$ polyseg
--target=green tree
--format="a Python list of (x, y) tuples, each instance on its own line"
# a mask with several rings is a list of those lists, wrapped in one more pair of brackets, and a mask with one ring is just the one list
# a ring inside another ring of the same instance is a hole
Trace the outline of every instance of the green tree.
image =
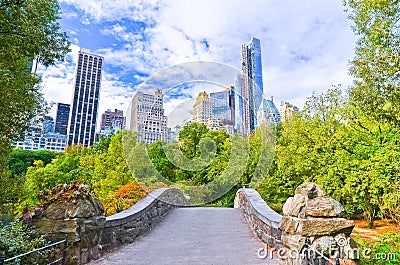
[(41, 151), (33, 151), (18, 149), (14, 149), (11, 154), (10, 158), (8, 162), (8, 167), (10, 172), (0, 174), (0, 190), (2, 195), (0, 198), (0, 213), (4, 213), (13, 214), (13, 212), (17, 207), (21, 199), (25, 197), (24, 183), (25, 181), (25, 175), (28, 167), (33, 166), (34, 160), (42, 160), (46, 164), (50, 163), (53, 158), (57, 155), (57, 153), (45, 150)]
[(26, 59), (31, 60), (36, 59), (45, 66), (49, 66), (62, 59), (69, 51), (69, 43), (66, 33), (60, 31), (60, 26), (58, 22), (60, 18), (60, 10), (58, 1), (52, 0), (22, 0), (18, 1), (0, 0), (0, 33), (2, 46), (0, 54), (3, 56), (8, 56), (7, 62), (12, 64), (14, 60)]
[(350, 72), (356, 78), (349, 92), (352, 103), (363, 112), (377, 120), (385, 120), (398, 127), (400, 124), (400, 59), (400, 24), (398, 23), (400, 19), (400, 2), (396, 0), (381, 0), (377, 1), (363, 0), (344, 0), (345, 6), (349, 8), (349, 17), (354, 23), (353, 30), (358, 38), (355, 51), (355, 57), (351, 63)]
[(43, 161), (44, 165), (48, 164), (55, 158), (58, 153), (53, 151), (45, 150), (41, 150), (35, 151), (19, 149), (14, 149), (11, 154), (8, 162), (8, 166), (10, 171), (13, 176), (19, 175), (20, 176), (24, 176), (28, 168), (28, 167), (32, 166), (35, 160), (39, 160)]
[(114, 191), (125, 185), (134, 181), (133, 175), (129, 169), (128, 164), (124, 155), (123, 139), (123, 135), (124, 131), (120, 130), (111, 139), (107, 152), (100, 153), (97, 157), (94, 166), (93, 178), (94, 184), (94, 188), (97, 196), (101, 199), (105, 198), (109, 196), (113, 195)]
[(21, 211), (25, 208), (34, 206), (39, 203), (38, 196), (46, 189), (50, 189), (59, 184), (68, 184), (74, 180), (82, 180), (82, 174), (78, 174), (80, 167), (80, 161), (83, 157), (91, 155), (92, 151), (90, 148), (86, 148), (81, 145), (74, 145), (67, 148), (64, 155), (61, 154), (46, 166), (42, 160), (36, 160), (33, 165), (34, 166), (28, 168), (24, 185), (26, 197), (21, 205)]
[[(163, 146), (164, 144), (160, 141), (155, 142), (155, 143), (147, 145), (147, 152), (150, 159), (155, 168), (159, 173), (160, 175), (174, 183), (177, 180), (175, 174), (175, 170), (177, 170), (177, 167), (171, 163), (171, 162), (166, 155)], [(169, 146), (169, 143), (165, 144)]]
[(349, 90), (349, 100), (350, 106), (347, 111), (349, 119), (349, 141), (354, 152), (352, 166), (358, 168), (358, 171), (352, 170), (346, 185), (347, 193), (353, 192), (353, 199), (359, 203), (359, 207), (363, 209), (372, 225), (375, 217), (385, 212), (398, 202), (399, 193), (396, 189), (399, 185), (398, 150), (400, 123), (400, 49), (400, 2), (396, 0), (381, 0), (377, 1), (359, 0), (345, 0), (344, 3), (349, 12), (349, 17), (354, 23), (353, 30), (357, 37), (355, 55), (350, 67), (350, 72), (355, 78), (354, 84)]
[(179, 141), (181, 145), (181, 148), (185, 156), (190, 159), (199, 155), (200, 155), (199, 149), (199, 145), (200, 141), (204, 136), (202, 136), (210, 130), (203, 124), (194, 122), (189, 125), (183, 127), (183, 128), (179, 133)]
[(1, 104), (0, 109), (0, 164), (1, 174), (5, 174), (5, 170), (10, 150), (11, 139), (20, 137), (29, 126), (33, 118), (42, 115), (46, 108), (39, 85), (40, 79), (36, 74), (31, 74), (29, 69), (33, 58), (47, 67), (64, 57), (69, 50), (69, 42), (65, 33), (60, 32), (60, 26), (57, 21), (60, 17), (58, 2), (54, 0), (26, 0), (16, 1), (0, 0), (0, 100)]
[(393, 201), (392, 195), (399, 198), (399, 179), (400, 173), (398, 163), (400, 156), (400, 150), (398, 144), (400, 137), (400, 132), (388, 122), (373, 120), (370, 116), (366, 116), (359, 112), (349, 120), (348, 135), (347, 139), (352, 152), (347, 172), (344, 190), (346, 197), (351, 198), (349, 205), (348, 210), (352, 211), (356, 209), (361, 209), (365, 214), (370, 226), (373, 226), (373, 222), (375, 218), (384, 214), (385, 209), (389, 209), (397, 204), (397, 200)]
[(340, 87), (329, 89), (326, 93), (319, 95), (312, 95), (305, 104), (304, 110), (292, 119), (282, 124), (282, 131), (281, 136), (277, 138), (276, 155), (276, 168), (273, 172), (277, 175), (276, 178), (281, 178), (284, 182), (287, 189), (292, 194), (295, 188), (304, 181), (314, 181), (321, 185), (329, 195), (341, 200), (340, 194), (340, 190), (344, 183), (344, 175), (342, 162), (342, 158), (347, 156), (346, 146), (343, 139), (345, 126), (343, 117), (341, 111), (345, 103)]

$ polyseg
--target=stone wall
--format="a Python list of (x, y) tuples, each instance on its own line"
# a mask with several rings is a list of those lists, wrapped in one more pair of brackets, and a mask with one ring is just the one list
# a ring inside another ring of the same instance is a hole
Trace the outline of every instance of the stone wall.
[(357, 253), (359, 253), (355, 243), (350, 237), (354, 224), (352, 220), (346, 219), (346, 214), (344, 208), (340, 203), (326, 195), (318, 185), (314, 183), (305, 183), (296, 188), (294, 197), (290, 197), (283, 206), (284, 217), (271, 210), (255, 189), (242, 188), (236, 193), (235, 202), (235, 208), (241, 208), (245, 218), (260, 239), (261, 239), (276, 250), (283, 265), (301, 265), (308, 260), (317, 259), (334, 265), (338, 261), (342, 264), (358, 264), (358, 260)]
[(242, 188), (237, 191), (234, 204), (234, 208), (240, 208), (243, 212), (245, 218), (260, 239), (266, 243), (271, 247), (278, 249), (282, 247), (281, 234), (282, 233), (279, 227), (280, 221), (281, 223), (282, 216), (271, 209), (261, 197), (256, 190), (247, 188)]
[(78, 182), (74, 182), (69, 185), (59, 185), (53, 189), (45, 192), (46, 202), (38, 206), (34, 211), (29, 213), (24, 216), (24, 220), (26, 224), (35, 226), (50, 240), (54, 242), (64, 239), (66, 234), (68, 235), (67, 259), (66, 264), (85, 264), (88, 262), (99, 258), (101, 253), (119, 246), (123, 244), (132, 242), (139, 236), (152, 229), (155, 224), (172, 209), (179, 206), (184, 206), (188, 205), (188, 200), (180, 190), (164, 188), (153, 191), (144, 198), (128, 209), (124, 211), (108, 217), (104, 217), (104, 210), (100, 201), (92, 194), (87, 191), (87, 187), (83, 184)]
[(178, 206), (188, 206), (188, 201), (181, 191), (174, 189), (161, 188), (154, 191), (127, 210), (108, 217), (106, 218), (101, 240), (102, 252), (115, 248), (123, 244), (132, 242), (139, 236), (152, 229), (153, 226), (158, 222), (172, 209)]

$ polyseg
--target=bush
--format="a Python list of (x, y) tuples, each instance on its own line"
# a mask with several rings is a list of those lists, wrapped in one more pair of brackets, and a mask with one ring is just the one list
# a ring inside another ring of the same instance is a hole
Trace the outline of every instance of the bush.
[(234, 200), (236, 195), (237, 187), (234, 187), (221, 197), (214, 201), (204, 205), (204, 206), (209, 207), (224, 207), (233, 208), (234, 206)]
[(37, 231), (32, 228), (27, 227), (19, 223), (14, 221), (7, 225), (0, 227), (0, 253), (4, 252), (7, 258), (9, 258), (29, 251), (35, 249), (42, 247), (47, 243), (43, 236), (39, 235)]
[[(132, 182), (123, 186), (119, 189), (114, 192), (114, 196), (103, 200), (102, 201), (104, 207), (105, 215), (109, 216), (119, 212), (127, 209), (146, 196), (147, 192), (136, 182)], [(160, 182), (154, 186), (147, 189), (149, 192), (156, 189), (166, 187), (166, 185)]]
[[(400, 263), (400, 232), (389, 232), (384, 234), (382, 238), (377, 239), (374, 243), (367, 242), (367, 241), (361, 238), (356, 238), (360, 252), (360, 264), (367, 265), (392, 265)], [(371, 249), (370, 253), (364, 251)], [(363, 254), (363, 253), (367, 253), (367, 256)]]
[(8, 214), (0, 214), (0, 227), (10, 224), (13, 220), (14, 219), (12, 215)]

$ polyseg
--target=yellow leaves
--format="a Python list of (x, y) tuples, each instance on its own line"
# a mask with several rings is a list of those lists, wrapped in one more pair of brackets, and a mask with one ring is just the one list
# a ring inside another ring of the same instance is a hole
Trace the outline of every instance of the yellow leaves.
[(392, 102), (388, 102), (383, 106), (383, 110), (385, 110), (386, 111), (391, 109), (392, 107)]
[(41, 160), (35, 160), (33, 164), (35, 166), (33, 167), (40, 168), (44, 168), (44, 162)]

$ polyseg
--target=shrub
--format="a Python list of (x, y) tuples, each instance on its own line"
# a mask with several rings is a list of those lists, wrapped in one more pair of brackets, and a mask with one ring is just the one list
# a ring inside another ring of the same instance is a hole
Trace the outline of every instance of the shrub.
[[(360, 264), (367, 265), (392, 265), (400, 263), (400, 233), (392, 231), (384, 234), (382, 238), (377, 239), (373, 244), (361, 238), (356, 238), (360, 252)], [(369, 249), (372, 251), (365, 251)], [(366, 253), (367, 255), (363, 254)]]
[[(119, 212), (127, 209), (146, 196), (147, 192), (136, 182), (132, 182), (123, 186), (119, 189), (114, 192), (114, 196), (107, 198), (102, 201), (104, 207), (105, 215), (109, 216)], [(149, 192), (156, 189), (166, 187), (166, 185), (160, 182), (153, 186), (147, 189)]]
[(35, 249), (42, 247), (47, 243), (43, 236), (39, 235), (37, 231), (32, 228), (24, 226), (24, 225), (18, 222), (14, 221), (7, 225), (0, 227), (0, 253), (4, 252), (7, 258), (9, 258), (29, 251)]

